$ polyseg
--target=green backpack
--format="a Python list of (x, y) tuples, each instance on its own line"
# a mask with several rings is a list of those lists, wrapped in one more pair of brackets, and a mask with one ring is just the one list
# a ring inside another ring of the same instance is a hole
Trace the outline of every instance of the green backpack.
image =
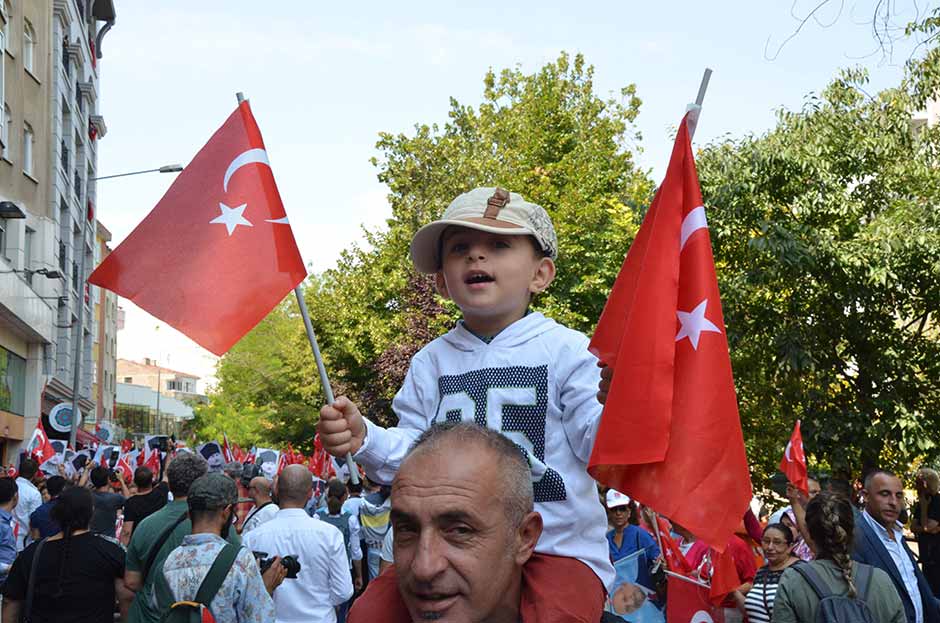
[[(238, 554), (240, 547), (227, 543), (217, 556), (210, 569), (200, 586), (193, 601), (180, 601), (172, 602), (160, 618), (161, 623), (214, 623), (215, 619), (209, 607), (212, 601), (220, 589)], [(174, 598), (170, 589), (162, 569), (161, 568), (155, 580), (158, 599), (158, 603), (162, 605)]]

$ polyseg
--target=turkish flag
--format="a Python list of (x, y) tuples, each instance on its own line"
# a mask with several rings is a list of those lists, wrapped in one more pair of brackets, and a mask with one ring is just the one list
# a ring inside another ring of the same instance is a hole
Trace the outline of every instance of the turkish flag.
[(667, 582), (667, 596), (666, 615), (667, 623), (724, 623), (723, 609), (712, 606), (709, 600), (709, 588), (688, 580), (669, 574)]
[(797, 420), (783, 456), (780, 463), (780, 471), (784, 473), (789, 481), (801, 491), (808, 496), (808, 471), (804, 451), (799, 420)]
[(88, 281), (119, 294), (180, 331), (216, 355), (224, 353), (268, 314), (307, 274), (282, 205), (259, 130), (247, 102), (243, 101), (179, 176), (153, 210), (115, 250), (93, 271)]
[(712, 546), (723, 550), (748, 506), (752, 494), (708, 229), (690, 142), (687, 117), (681, 123), (666, 174), (618, 275), (589, 347), (600, 360), (613, 368), (613, 377), (587, 470), (595, 479), (626, 494), (681, 525)]
[(57, 454), (49, 439), (45, 431), (40, 418), (28, 445), (28, 455), (32, 457), (41, 465)]
[(656, 515), (659, 531), (659, 539), (662, 544), (662, 553), (665, 559), (667, 567), (670, 571), (686, 575), (691, 574), (694, 570), (690, 565), (672, 536), (668, 526), (664, 520), (660, 517)]
[(223, 440), (222, 447), (224, 460), (227, 462), (233, 462), (235, 459), (233, 452), (230, 448), (226, 433), (223, 433)]
[(134, 472), (126, 454), (122, 454), (118, 460), (114, 470), (121, 472), (123, 480), (128, 481), (133, 478)]

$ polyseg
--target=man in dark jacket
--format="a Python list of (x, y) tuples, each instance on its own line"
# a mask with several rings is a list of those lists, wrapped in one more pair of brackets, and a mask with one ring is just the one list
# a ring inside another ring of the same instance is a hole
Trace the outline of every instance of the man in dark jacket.
[(934, 597), (924, 576), (915, 563), (913, 555), (905, 542), (898, 518), (904, 505), (903, 488), (900, 480), (893, 473), (882, 470), (875, 470), (866, 477), (864, 490), (866, 506), (857, 523), (853, 560), (880, 568), (890, 576), (903, 602), (908, 623), (940, 623), (940, 605)]

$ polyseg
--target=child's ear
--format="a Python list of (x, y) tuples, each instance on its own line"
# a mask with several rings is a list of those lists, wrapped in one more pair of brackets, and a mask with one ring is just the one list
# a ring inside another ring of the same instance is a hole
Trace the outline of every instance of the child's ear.
[(449, 294), (444, 277), (443, 272), (439, 271), (435, 273), (434, 280), (435, 289), (438, 294), (444, 298), (450, 300)]
[(540, 260), (531, 280), (529, 289), (532, 294), (537, 294), (547, 289), (555, 277), (556, 269), (553, 260), (547, 257), (540, 258)]

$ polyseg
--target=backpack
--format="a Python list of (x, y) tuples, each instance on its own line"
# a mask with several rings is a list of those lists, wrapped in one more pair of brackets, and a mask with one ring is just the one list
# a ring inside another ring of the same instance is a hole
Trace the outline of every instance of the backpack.
[(804, 564), (791, 567), (803, 577), (820, 599), (815, 618), (816, 623), (876, 623), (874, 617), (865, 601), (871, 582), (873, 571), (871, 566), (857, 563), (855, 583), (857, 588), (857, 595), (853, 598), (843, 595), (837, 595), (831, 591), (811, 564)]
[[(240, 550), (240, 547), (227, 543), (217, 556), (206, 576), (202, 582), (193, 601), (179, 601), (172, 603), (160, 618), (160, 623), (215, 623), (215, 619), (209, 606), (221, 587), (226, 577), (233, 565)], [(161, 569), (156, 579), (161, 592), (172, 595), (164, 574)]]
[(315, 512), (319, 519), (337, 528), (343, 534), (344, 542), (348, 552), (350, 539), (349, 521), (351, 514), (347, 512), (341, 512), (339, 516), (334, 517), (329, 514), (328, 510), (322, 509)]

